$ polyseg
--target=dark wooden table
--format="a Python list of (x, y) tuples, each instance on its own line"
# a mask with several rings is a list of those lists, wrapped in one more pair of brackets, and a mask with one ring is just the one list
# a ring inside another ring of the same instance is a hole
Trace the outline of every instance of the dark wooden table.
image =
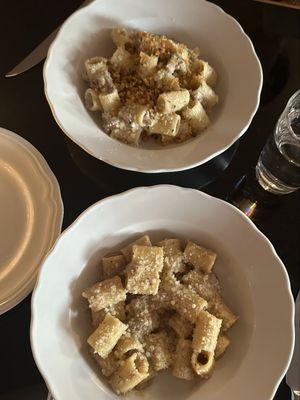
[[(154, 184), (163, 180), (159, 176), (148, 176), (132, 173), (128, 174), (94, 160), (66, 139), (54, 121), (43, 93), (42, 64), (15, 78), (5, 79), (3, 75), (24, 57), (80, 5), (81, 0), (66, 0), (58, 2), (31, 0), (13, 0), (0, 2), (0, 47), (1, 51), (0, 66), (0, 126), (12, 130), (30, 141), (45, 157), (60, 183), (65, 210), (64, 229), (87, 207), (105, 196), (142, 184)], [(201, 187), (206, 192), (221, 198), (225, 198), (243, 174), (252, 173), (260, 152), (278, 117), (289, 98), (300, 86), (300, 11), (273, 6), (248, 0), (215, 0), (218, 4), (239, 21), (252, 40), (262, 64), (264, 72), (264, 84), (260, 108), (247, 132), (236, 146), (209, 165), (189, 172), (165, 175), (163, 181), (185, 186)], [(19, 305), (0, 317), (0, 400), (46, 399), (47, 389), (35, 365), (31, 352), (29, 335), (30, 319), (30, 296)], [(300, 249), (299, 243), (300, 211), (300, 191), (284, 198), (276, 205), (260, 209), (255, 218), (255, 223), (272, 242), (288, 270), (294, 296), (299, 289)], [(289, 400), (289, 390), (283, 380), (275, 396), (276, 400)], [(233, 156), (231, 163), (225, 168)]]

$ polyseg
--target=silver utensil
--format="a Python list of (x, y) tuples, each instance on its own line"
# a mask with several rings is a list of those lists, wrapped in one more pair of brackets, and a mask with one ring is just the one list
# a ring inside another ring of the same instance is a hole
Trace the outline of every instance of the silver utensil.
[(300, 4), (299, 0), (282, 1), (274, 0), (255, 0), (261, 2), (273, 5), (275, 5), (292, 8), (296, 9), (300, 9)]
[[(47, 55), (48, 50), (51, 44), (55, 38), (60, 28), (59, 27), (54, 31), (42, 42), (24, 59), (21, 62), (5, 75), (5, 77), (12, 77), (20, 74), (28, 70), (43, 60)], [(91, 0), (85, 0), (79, 8), (81, 8), (91, 2)]]
[(5, 77), (12, 77), (20, 74), (28, 70), (39, 63), (40, 62), (45, 58), (46, 58), (48, 50), (52, 42), (55, 38), (59, 30), (59, 28), (58, 28), (54, 31), (42, 42), (26, 57), (21, 62), (5, 75)]
[(291, 362), (286, 375), (286, 381), (291, 390), (291, 399), (294, 400), (300, 399), (300, 291), (298, 293), (295, 305), (295, 343), (293, 355)]

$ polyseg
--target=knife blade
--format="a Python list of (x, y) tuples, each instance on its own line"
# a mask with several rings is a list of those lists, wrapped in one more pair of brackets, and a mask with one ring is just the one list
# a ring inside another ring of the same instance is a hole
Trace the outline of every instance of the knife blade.
[(26, 71), (36, 65), (40, 62), (45, 58), (46, 58), (48, 50), (52, 42), (55, 38), (59, 30), (59, 28), (58, 28), (54, 31), (42, 42), (26, 57), (21, 62), (5, 75), (5, 77), (12, 77), (22, 73)]
[[(15, 76), (20, 74), (28, 70), (43, 60), (47, 55), (48, 50), (51, 44), (55, 38), (60, 28), (59, 27), (54, 31), (42, 42), (24, 59), (21, 62), (5, 75), (7, 78)], [(91, 0), (86, 0), (80, 5), (79, 9), (83, 7), (91, 2)]]
[(277, 0), (255, 0), (257, 1), (268, 4), (292, 8), (296, 9), (300, 9), (300, 0), (283, 0), (285, 1)]
[(291, 390), (292, 394), (292, 399), (300, 399), (300, 291), (298, 293), (295, 305), (295, 343), (293, 355), (291, 362), (286, 375), (286, 381)]

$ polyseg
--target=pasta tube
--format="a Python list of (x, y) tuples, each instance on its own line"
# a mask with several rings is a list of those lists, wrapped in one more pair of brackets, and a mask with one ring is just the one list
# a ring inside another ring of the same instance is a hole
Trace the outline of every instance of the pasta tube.
[(133, 59), (131, 54), (123, 47), (118, 47), (114, 53), (113, 54), (110, 60), (111, 64), (116, 68), (117, 68), (129, 71), (133, 66)]
[(130, 262), (132, 258), (132, 249), (134, 245), (148, 246), (152, 246), (150, 239), (148, 235), (145, 235), (132, 242), (120, 250), (121, 252), (125, 257), (128, 263), (129, 262)]
[(98, 327), (108, 313), (124, 322), (125, 318), (125, 302), (123, 301), (118, 302), (120, 303), (113, 304), (106, 307), (98, 311), (95, 311), (91, 310), (91, 314), (92, 322), (93, 326)]
[(153, 75), (158, 63), (158, 56), (151, 55), (151, 56), (143, 52), (140, 52), (139, 57), (140, 57), (140, 61), (139, 72), (141, 76), (148, 76)]
[(109, 377), (115, 372), (119, 365), (118, 360), (117, 360), (112, 352), (105, 358), (100, 357), (98, 354), (92, 352), (92, 355), (95, 360), (100, 367), (102, 373), (105, 377)]
[(121, 47), (125, 46), (128, 43), (132, 43), (129, 32), (126, 29), (122, 28), (113, 28), (111, 32), (111, 36), (113, 41), (116, 45), (117, 47)]
[(191, 364), (193, 368), (197, 375), (198, 375), (202, 378), (209, 378), (213, 370), (214, 365), (215, 361), (214, 358), (214, 354), (213, 352), (209, 352), (203, 351), (202, 352), (194, 351), (191, 358)]
[(191, 362), (192, 354), (191, 341), (186, 339), (180, 338), (177, 343), (173, 366), (172, 367), (172, 374), (176, 377), (180, 379), (189, 380), (193, 379), (194, 375), (194, 372), (192, 368)]
[(114, 351), (115, 356), (119, 359), (123, 358), (126, 354), (127, 353), (131, 351), (138, 351), (143, 352), (143, 347), (139, 340), (138, 339), (133, 337), (132, 335), (125, 333), (120, 339), (117, 344)]
[(114, 128), (116, 129), (112, 129), (110, 136), (111, 137), (120, 141), (124, 143), (137, 145), (142, 131), (141, 129), (132, 130), (130, 129), (122, 129)]
[(124, 269), (126, 265), (126, 260), (124, 256), (122, 255), (115, 255), (117, 256), (103, 257), (102, 260), (102, 273), (103, 279), (108, 279), (114, 277), (112, 276), (118, 275), (123, 272)]
[(85, 65), (86, 74), (88, 79), (91, 83), (93, 83), (97, 80), (97, 76), (104, 71), (107, 71), (107, 59), (103, 57), (93, 57), (86, 60), (84, 65)]
[(123, 394), (131, 390), (141, 382), (148, 377), (149, 365), (147, 360), (145, 356), (140, 353), (134, 353), (122, 363), (116, 372), (111, 376), (110, 383), (114, 391), (118, 394)]
[(170, 339), (166, 333), (162, 331), (163, 332), (149, 334), (149, 335), (145, 337), (145, 347), (146, 355), (150, 360), (154, 370), (157, 371), (164, 369), (167, 369), (170, 365), (172, 361), (171, 344)]
[(210, 120), (205, 110), (199, 101), (196, 101), (192, 106), (185, 108), (182, 112), (182, 116), (189, 124), (192, 130), (193, 134), (197, 135), (198, 134), (202, 132), (210, 123)]
[(171, 316), (168, 322), (169, 326), (172, 327), (179, 337), (184, 338), (186, 338), (193, 334), (193, 324), (184, 318), (180, 315), (176, 313), (172, 316)]
[(120, 338), (126, 330), (127, 326), (119, 320), (107, 313), (103, 321), (95, 331), (90, 336), (87, 341), (90, 346), (94, 349), (94, 353), (96, 353), (101, 357), (105, 359), (109, 354), (117, 343)]
[(192, 242), (189, 240), (184, 251), (184, 256), (186, 261), (191, 264), (197, 269), (207, 273), (211, 272), (217, 256), (212, 250), (207, 249)]
[(213, 313), (218, 318), (222, 319), (222, 331), (226, 331), (236, 322), (238, 318), (230, 309), (224, 302), (221, 296), (219, 295), (215, 297), (209, 302), (209, 311)]
[(193, 92), (195, 99), (200, 101), (203, 106), (207, 108), (211, 108), (212, 107), (218, 103), (218, 97), (216, 93), (213, 90), (206, 82), (206, 81), (202, 79), (199, 84), (198, 88)]
[(81, 295), (89, 301), (89, 307), (94, 311), (98, 311), (106, 307), (120, 302), (125, 300), (126, 296), (126, 292), (123, 287), (121, 280), (118, 276), (113, 277), (115, 278), (108, 279), (101, 282), (97, 283), (90, 288), (86, 290)]
[(166, 113), (170, 113), (178, 111), (187, 106), (190, 100), (190, 95), (188, 89), (184, 89), (182, 90), (167, 92), (160, 94), (157, 100), (157, 107), (161, 112)]
[(163, 252), (162, 248), (154, 246), (151, 247), (147, 246), (133, 245), (133, 251), (132, 262), (126, 269), (126, 289), (129, 293), (136, 294), (157, 294), (160, 281), (160, 273), (163, 268)]
[(183, 286), (172, 292), (172, 286), (170, 289), (172, 298), (170, 302), (171, 306), (183, 317), (189, 321), (193, 323), (197, 320), (199, 315), (202, 311), (207, 305), (206, 301), (191, 290)]
[(93, 89), (90, 88), (86, 90), (85, 95), (85, 104), (88, 109), (92, 111), (96, 111), (101, 110), (101, 105), (98, 94), (94, 89)]
[(222, 320), (217, 318), (205, 311), (203, 311), (198, 317), (194, 331), (193, 339), (192, 343), (193, 353), (191, 361), (194, 370), (200, 377), (207, 378), (211, 372), (213, 368), (214, 362), (214, 352), (216, 347), (217, 341), (221, 326)]
[(224, 334), (220, 334), (218, 337), (217, 343), (215, 351), (215, 358), (217, 359), (221, 357), (224, 354), (228, 347), (230, 343), (230, 341), (228, 337)]
[(99, 99), (104, 112), (114, 115), (118, 112), (120, 105), (120, 100), (119, 95), (117, 89), (114, 89), (112, 92), (108, 93), (100, 93), (99, 95)]
[(174, 137), (175, 136), (177, 135), (180, 127), (181, 116), (175, 113), (171, 113), (169, 114), (161, 114), (158, 119), (149, 129), (150, 132)]
[(192, 68), (195, 73), (200, 75), (206, 82), (209, 86), (214, 87), (216, 84), (217, 79), (217, 75), (214, 69), (206, 62), (204, 60), (198, 59), (193, 62)]
[(193, 337), (192, 346), (193, 350), (195, 350), (199, 352), (203, 351), (210, 352), (214, 352), (216, 347), (217, 341), (221, 326), (222, 321), (206, 311), (202, 311), (199, 315), (195, 327)]

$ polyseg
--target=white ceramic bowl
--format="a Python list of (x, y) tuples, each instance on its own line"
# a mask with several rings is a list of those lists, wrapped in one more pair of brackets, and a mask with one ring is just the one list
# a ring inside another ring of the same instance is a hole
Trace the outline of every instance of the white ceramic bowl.
[[(224, 12), (218, 6), (203, 0), (127, 0), (95, 0), (92, 4), (74, 13), (64, 24), (49, 51), (44, 70), (45, 92), (54, 116), (61, 129), (76, 143), (96, 158), (123, 169), (145, 172), (160, 172), (184, 170), (204, 163), (224, 151), (238, 139), (247, 129), (257, 109), (262, 85), (262, 70), (251, 41), (236, 20)], [(212, 125), (200, 136), (185, 143), (166, 148), (158, 145), (146, 148), (134, 148), (112, 139), (101, 130), (98, 117), (86, 110), (83, 101), (86, 84), (81, 77), (83, 62), (89, 57), (97, 55), (110, 56), (114, 50), (109, 31), (114, 26), (124, 26), (168, 35), (193, 47), (198, 46), (201, 50), (201, 55), (218, 71), (219, 81), (215, 91), (219, 94), (220, 103), (215, 109), (212, 116)]]
[[(193, 239), (215, 250), (218, 254), (215, 270), (223, 286), (225, 300), (241, 318), (230, 331), (231, 346), (225, 356), (217, 363), (213, 377), (207, 381), (184, 382), (172, 377), (169, 373), (162, 373), (142, 395), (144, 399), (167, 400), (199, 399), (212, 400), (271, 400), (290, 360), (294, 337), (293, 319), (294, 309), (288, 276), (284, 267), (270, 243), (251, 221), (238, 210), (227, 203), (196, 190), (163, 185), (151, 187), (134, 189), (98, 202), (83, 213), (62, 235), (42, 266), (38, 282), (32, 300), (31, 342), (34, 358), (48, 386), (56, 400), (103, 400), (117, 398), (97, 372), (97, 368), (89, 353), (86, 339), (90, 331), (90, 322), (86, 302), (81, 296), (82, 291), (97, 280), (100, 257), (110, 250), (119, 247), (141, 233), (148, 232), (155, 241), (170, 235)], [(134, 400), (139, 399), (141, 395), (137, 392), (123, 398)]]

